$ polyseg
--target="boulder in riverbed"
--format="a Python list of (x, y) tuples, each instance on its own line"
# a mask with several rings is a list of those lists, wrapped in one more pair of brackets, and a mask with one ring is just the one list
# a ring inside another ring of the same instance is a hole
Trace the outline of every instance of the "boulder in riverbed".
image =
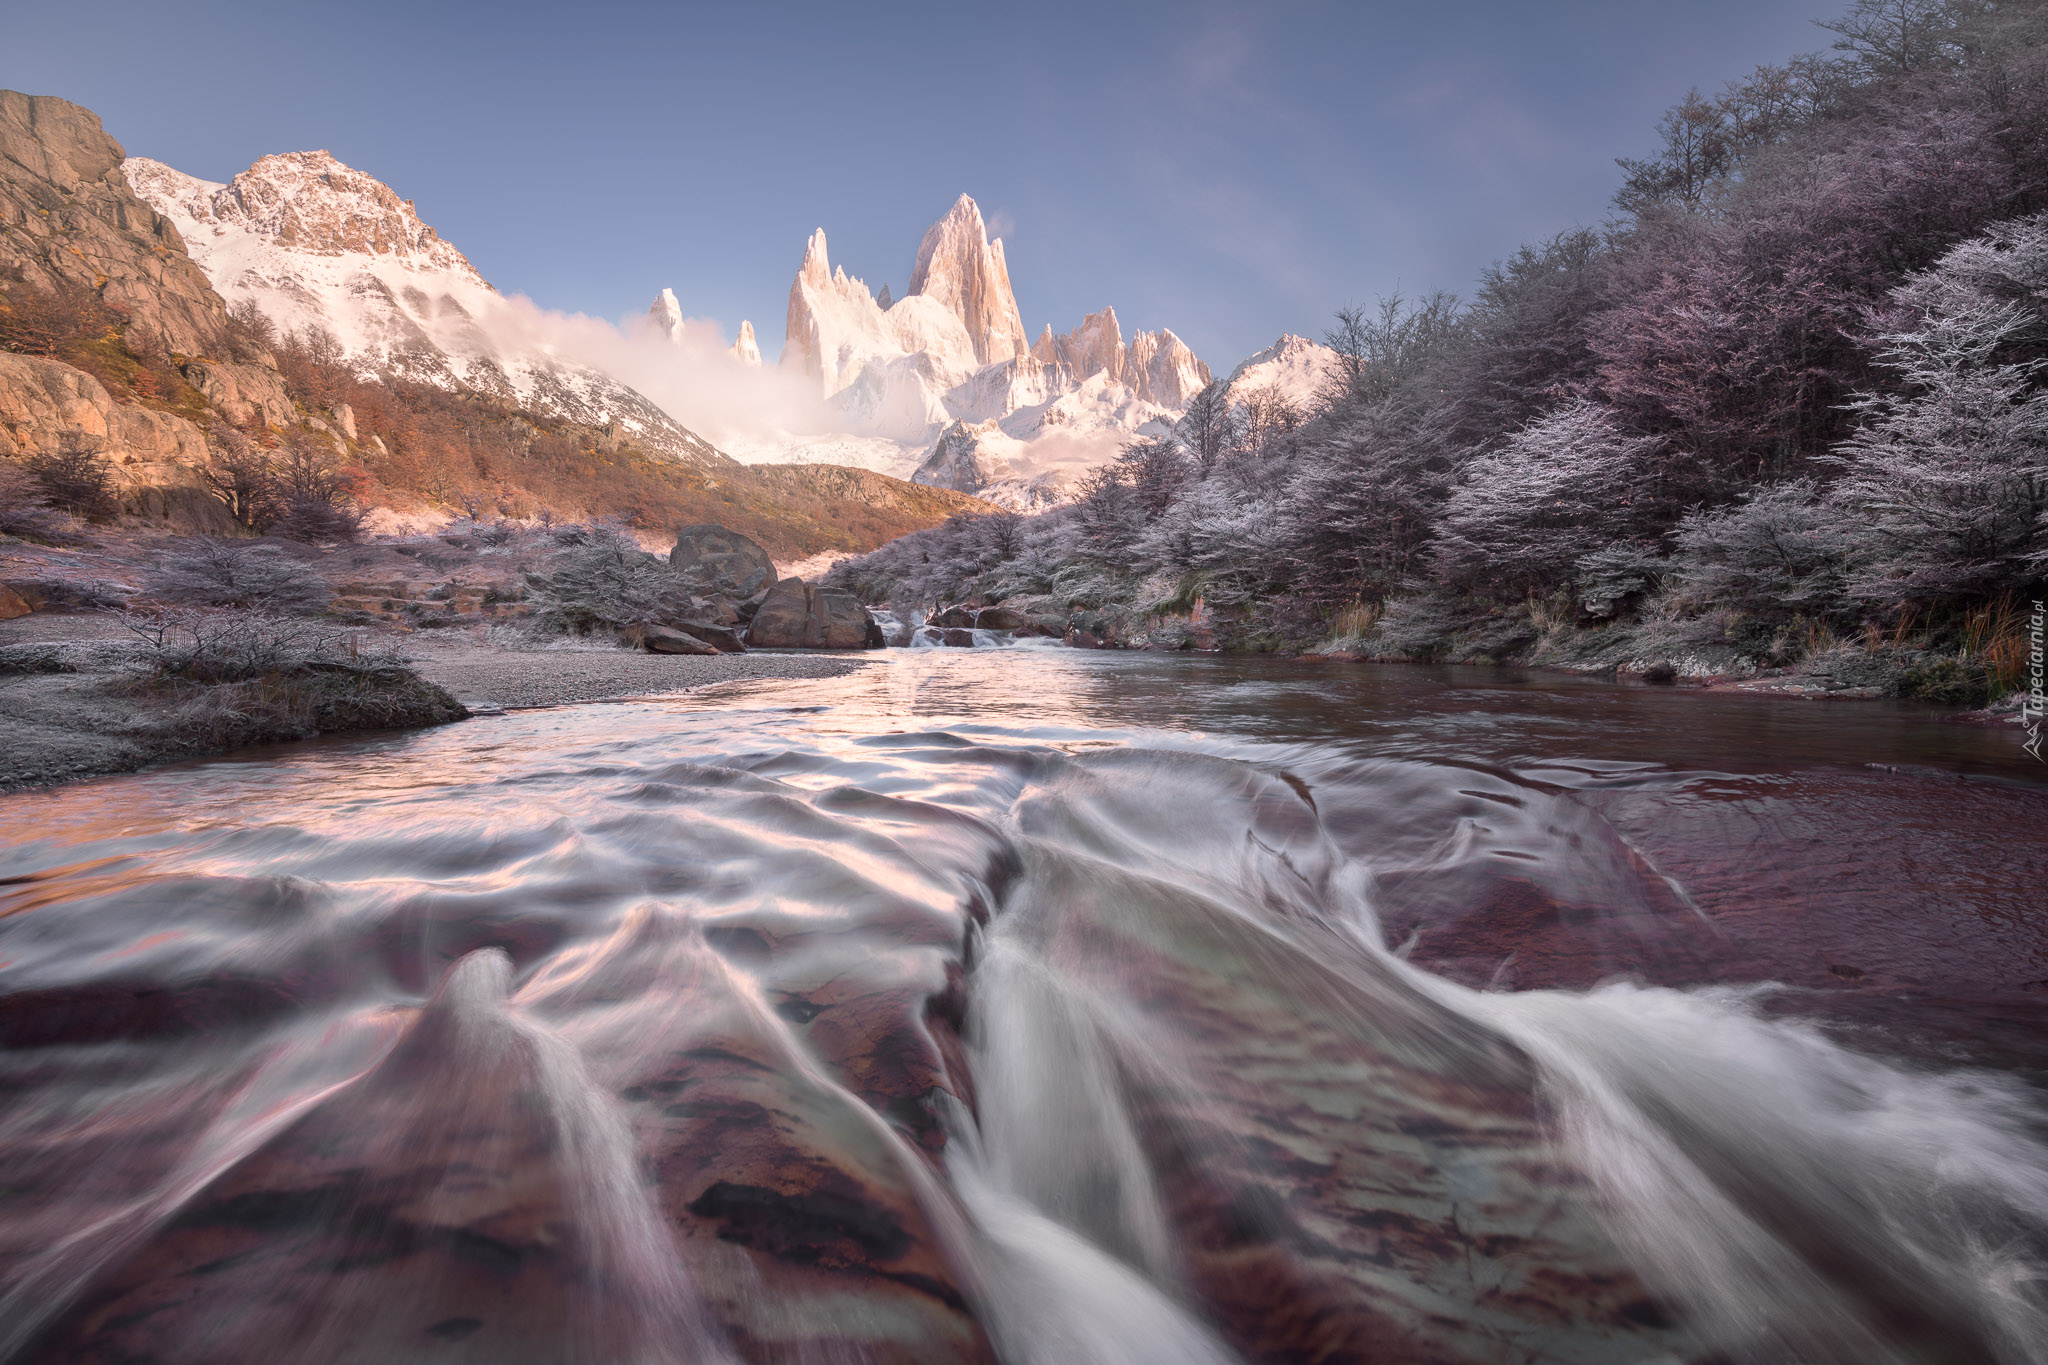
[(1027, 625), (1027, 619), (1024, 613), (1009, 607), (1000, 605), (982, 609), (974, 615), (973, 624), (976, 628), (991, 630), (1016, 630)]
[(938, 629), (955, 628), (971, 628), (975, 623), (973, 610), (963, 606), (954, 606), (942, 610), (930, 617), (926, 624)]
[(883, 638), (877, 624), (853, 593), (813, 585), (793, 576), (777, 583), (761, 602), (748, 627), (747, 642), (751, 647), (834, 649), (856, 649), (880, 647)]
[(746, 651), (746, 646), (738, 634), (726, 625), (715, 622), (691, 619), (672, 622), (674, 628), (713, 646), (721, 653), (741, 653)]
[(643, 625), (629, 627), (621, 633), (625, 642), (655, 653), (686, 655), (714, 655), (720, 652), (717, 648), (692, 634), (663, 625)]
[(739, 601), (753, 597), (774, 582), (775, 568), (772, 559), (764, 549), (745, 535), (716, 524), (698, 524), (680, 529), (669, 559), (672, 568), (695, 586), (713, 596)]

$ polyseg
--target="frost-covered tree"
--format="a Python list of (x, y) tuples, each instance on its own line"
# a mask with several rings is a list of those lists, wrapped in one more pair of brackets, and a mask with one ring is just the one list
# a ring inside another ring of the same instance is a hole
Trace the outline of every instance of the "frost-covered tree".
[(1225, 380), (1216, 380), (1195, 394), (1190, 400), (1176, 428), (1176, 435), (1200, 474), (1206, 475), (1236, 449), (1241, 437), (1238, 413), (1232, 403)]
[(1871, 561), (1852, 586), (1856, 593), (1882, 603), (1991, 593), (2032, 581), (2048, 568), (2048, 395), (2042, 388), (2040, 349), (2048, 327), (2048, 214), (2007, 223), (1947, 254), (1938, 265), (1895, 290), (1892, 299), (1912, 320), (1877, 337), (1880, 364), (1898, 378), (1897, 390), (1862, 395), (1854, 406), (1863, 423), (1838, 451), (1843, 473), (1832, 499), (1864, 519)]
[(1661, 439), (1628, 434), (1607, 407), (1577, 398), (1515, 433), (1499, 448), (1466, 464), (1446, 505), (1435, 553), (1438, 572), (1452, 583), (1478, 593), (1509, 598), (1562, 585), (1572, 579), (1578, 560), (1614, 543), (1634, 538), (1655, 521), (1648, 494)]
[(1225, 480), (1207, 480), (1191, 486), (1164, 515), (1149, 526), (1136, 547), (1135, 561), (1145, 568), (1193, 575), (1210, 605), (1246, 604), (1271, 591), (1284, 576), (1285, 523), (1283, 511), (1275, 496), (1247, 492)]
[(12, 460), (0, 459), (0, 534), (55, 545), (77, 545), (85, 541), (76, 518), (54, 507), (40, 480), (30, 471)]
[(1696, 512), (1685, 519), (1676, 532), (1678, 569), (1684, 594), (1696, 606), (1728, 606), (1766, 617), (1791, 615), (1828, 616), (1846, 606), (1846, 583), (1858, 550), (1858, 527), (1827, 499), (1813, 480), (1797, 480), (1761, 489), (1734, 508)]
[(1288, 535), (1284, 548), (1295, 567), (1298, 588), (1322, 601), (1378, 600), (1406, 579), (1433, 533), (1450, 489), (1456, 452), (1445, 437), (1446, 419), (1431, 420), (1432, 410), (1395, 398), (1376, 401), (1342, 403), (1305, 435), (1297, 475), (1285, 493)]
[(1458, 357), (1455, 382), (1447, 386), (1457, 396), (1458, 437), (1474, 442), (1489, 441), (1510, 432), (1587, 387), (1598, 364), (1591, 347), (1591, 320), (1608, 301), (1602, 298), (1609, 253), (1598, 233), (1579, 229), (1522, 249), (1485, 272), (1466, 319), (1470, 340)]

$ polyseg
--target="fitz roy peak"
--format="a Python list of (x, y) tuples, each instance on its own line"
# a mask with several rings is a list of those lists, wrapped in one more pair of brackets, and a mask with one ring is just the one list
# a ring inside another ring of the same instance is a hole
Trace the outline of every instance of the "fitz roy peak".
[(530, 341), (521, 311), (484, 280), (461, 251), (420, 220), (412, 202), (323, 150), (265, 156), (225, 185), (201, 180), (148, 158), (128, 158), (122, 169), (135, 194), (175, 224), (190, 255), (229, 304), (252, 302), (282, 333), (317, 328), (333, 335), (345, 359), (365, 375), (385, 373), (439, 387), (466, 388), (517, 402), (543, 415), (611, 429), (688, 464), (729, 467), (729, 459), (639, 393), (594, 369), (563, 360)]
[(895, 472), (1024, 508), (1063, 500), (1083, 474), (1108, 461), (1134, 432), (1168, 430), (1190, 398), (1211, 381), (1208, 368), (1170, 331), (1138, 332), (1127, 344), (1113, 308), (1104, 308), (1061, 336), (1047, 326), (1033, 345), (1022, 322), (1000, 238), (990, 242), (979, 207), (964, 193), (921, 240), (905, 295), (876, 297), (864, 282), (831, 265), (824, 229), (812, 233), (789, 293), (782, 367), (806, 378), (861, 431), (905, 452)]

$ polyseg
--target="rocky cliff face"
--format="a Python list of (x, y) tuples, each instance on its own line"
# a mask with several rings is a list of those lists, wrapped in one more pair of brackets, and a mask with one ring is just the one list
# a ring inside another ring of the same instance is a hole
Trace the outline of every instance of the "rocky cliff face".
[(224, 304), (187, 254), (177, 227), (133, 193), (121, 171), (124, 151), (89, 110), (57, 98), (0, 90), (0, 275), (46, 291), (68, 283), (88, 289), (129, 316), (128, 339), (135, 345), (177, 355), (233, 360)]
[(57, 360), (0, 352), (0, 458), (80, 451), (97, 455), (107, 461), (122, 514), (153, 526), (181, 532), (233, 533), (233, 524), (204, 481), (210, 454), (200, 427), (182, 417), (135, 404), (117, 402), (99, 382), (85, 372)]
[[(97, 297), (121, 320), (120, 343), (135, 355), (170, 361), (206, 404), (230, 422), (284, 425), (297, 417), (270, 355), (231, 332), (224, 302), (187, 254), (177, 227), (137, 197), (120, 171), (124, 152), (89, 111), (56, 98), (0, 91), (0, 288), (48, 293), (70, 289)], [(190, 410), (125, 401), (91, 375), (53, 356), (0, 353), (0, 456), (24, 457), (81, 451), (106, 458), (125, 513), (172, 530), (228, 530), (226, 517), (205, 489), (206, 441)]]

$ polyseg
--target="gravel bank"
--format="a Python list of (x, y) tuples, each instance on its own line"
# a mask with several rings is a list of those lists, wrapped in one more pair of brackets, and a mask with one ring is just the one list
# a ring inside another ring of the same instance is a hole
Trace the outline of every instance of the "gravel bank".
[(755, 679), (826, 678), (841, 676), (864, 665), (861, 656), (755, 652), (742, 655), (696, 656), (657, 655), (616, 648), (511, 650), (459, 641), (420, 640), (415, 636), (400, 649), (418, 675), (441, 686), (469, 707), (527, 707), (678, 692), (725, 682)]
[[(115, 619), (98, 613), (40, 613), (0, 623), (0, 715), (0, 791), (48, 786), (221, 750), (193, 733), (190, 718), (171, 708), (141, 703), (126, 683), (142, 662), (142, 644)], [(486, 639), (422, 634), (397, 637), (372, 629), (363, 634), (388, 639), (420, 678), (438, 685), (469, 708), (529, 707), (674, 693), (734, 680), (838, 677), (863, 665), (860, 656), (795, 653), (756, 653), (726, 656), (664, 656), (611, 647), (520, 648), (517, 636), (501, 644)], [(35, 662), (46, 653), (61, 661), (53, 664)]]

